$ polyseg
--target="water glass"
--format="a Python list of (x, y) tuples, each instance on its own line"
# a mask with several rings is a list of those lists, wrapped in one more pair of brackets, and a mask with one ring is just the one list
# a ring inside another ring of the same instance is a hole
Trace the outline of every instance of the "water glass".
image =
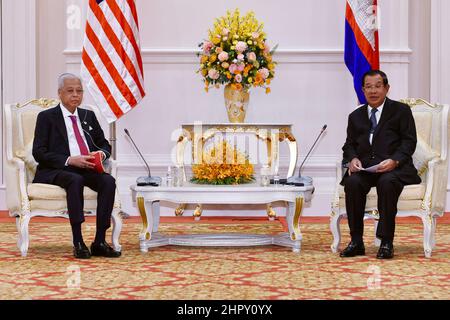
[(273, 183), (275, 187), (278, 187), (280, 184), (280, 176), (278, 175), (274, 175), (273, 178)]

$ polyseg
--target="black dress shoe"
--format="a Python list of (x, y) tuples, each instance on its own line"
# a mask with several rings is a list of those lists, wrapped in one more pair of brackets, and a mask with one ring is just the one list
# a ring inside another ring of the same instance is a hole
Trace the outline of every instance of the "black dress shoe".
[(376, 256), (377, 259), (389, 259), (393, 258), (394, 254), (394, 248), (392, 243), (382, 243), (380, 246), (380, 247)]
[(365, 255), (365, 248), (363, 243), (358, 243), (351, 241), (345, 249), (340, 252), (340, 257), (353, 257), (359, 255)]
[(98, 244), (92, 243), (91, 246), (91, 252), (92, 256), (112, 257), (112, 258), (121, 256), (121, 252), (117, 251), (116, 251), (105, 241), (102, 242)]
[(80, 259), (87, 259), (91, 258), (91, 254), (84, 242), (80, 242), (80, 243), (75, 244), (73, 250), (74, 257)]

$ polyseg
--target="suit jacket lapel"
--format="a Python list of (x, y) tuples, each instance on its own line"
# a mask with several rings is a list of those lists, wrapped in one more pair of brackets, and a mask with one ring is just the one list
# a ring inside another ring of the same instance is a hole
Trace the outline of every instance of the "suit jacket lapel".
[(380, 131), (382, 127), (386, 122), (387, 120), (391, 118), (392, 115), (394, 110), (391, 107), (391, 100), (387, 98), (386, 99), (383, 109), (380, 119), (373, 136), (373, 140), (374, 140)]
[(88, 114), (87, 110), (79, 108), (78, 107), (78, 112), (80, 119), (82, 130), (88, 144), (89, 150), (94, 150), (93, 148), (92, 139), (93, 139), (90, 135), (90, 127), (89, 123)]
[(61, 134), (63, 136), (68, 148), (69, 148), (68, 136), (67, 131), (64, 120), (63, 115), (61, 109), (61, 105), (58, 105), (55, 109), (54, 118), (55, 116), (55, 123), (58, 130)]
[(364, 132), (366, 132), (367, 138), (367, 143), (369, 143), (369, 131), (371, 124), (368, 116), (367, 109), (368, 105), (366, 104), (360, 108), (360, 114), (359, 116), (361, 120), (361, 122), (364, 126)]

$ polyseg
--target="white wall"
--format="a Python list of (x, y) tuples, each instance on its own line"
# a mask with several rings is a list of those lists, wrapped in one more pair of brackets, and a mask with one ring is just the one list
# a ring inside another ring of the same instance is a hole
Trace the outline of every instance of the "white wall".
[[(313, 176), (316, 187), (315, 197), (310, 207), (305, 210), (305, 215), (327, 215), (335, 182), (334, 164), (341, 156), (341, 147), (344, 141), (347, 115), (356, 105), (350, 74), (343, 63), (344, 22), (345, 0), (324, 0), (232, 1), (137, 0), (147, 95), (142, 104), (117, 122), (117, 149), (119, 164), (119, 190), (126, 213), (136, 214), (137, 210), (132, 205), (128, 187), (137, 176), (145, 174), (145, 170), (133, 149), (122, 133), (124, 128), (128, 128), (141, 148), (154, 173), (162, 175), (170, 161), (170, 153), (175, 144), (170, 137), (180, 124), (193, 121), (216, 122), (227, 121), (223, 100), (223, 90), (215, 90), (205, 93), (199, 75), (194, 72), (199, 68), (195, 52), (198, 43), (204, 39), (215, 18), (225, 14), (226, 10), (239, 7), (243, 13), (253, 8), (258, 19), (264, 22), (269, 42), (280, 45), (274, 60), (279, 61), (270, 96), (258, 89), (252, 90), (247, 122), (285, 122), (294, 124), (294, 133), (298, 141), (300, 162), (323, 124), (328, 123), (327, 133), (304, 168), (303, 174)], [(430, 97), (432, 91), (430, 65), (430, 43), (431, 15), (440, 11), (432, 6), (429, 0), (396, 1), (380, 0), (381, 26), (380, 32), (381, 66), (389, 75), (391, 84), (391, 98), (396, 99), (411, 96)], [(38, 96), (55, 96), (57, 75), (66, 70), (75, 72), (79, 70), (82, 39), (87, 1), (77, 0), (39, 0), (35, 7), (37, 32), (36, 87)], [(282, 148), (281, 171), (287, 171), (287, 150)], [(83, 19), (77, 28), (72, 21), (77, 7)], [(262, 214), (261, 211), (243, 210), (244, 214)], [(20, 3), (27, 0), (11, 2), (17, 11)], [(26, 100), (20, 95), (10, 95), (18, 101)], [(442, 0), (441, 9), (446, 9), (447, 3)], [(72, 29), (65, 28), (69, 18)], [(446, 23), (442, 13), (441, 25)], [(163, 214), (173, 213), (168, 208)], [(437, 35), (435, 41), (442, 43)], [(440, 59), (447, 59), (444, 53)], [(87, 96), (86, 102), (93, 101)]]

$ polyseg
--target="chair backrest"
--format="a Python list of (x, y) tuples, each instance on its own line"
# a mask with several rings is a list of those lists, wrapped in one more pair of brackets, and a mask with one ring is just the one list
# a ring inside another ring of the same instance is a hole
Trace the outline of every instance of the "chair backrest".
[[(6, 150), (7, 160), (10, 161), (14, 158), (20, 158), (25, 161), (27, 172), (28, 181), (30, 182), (34, 178), (35, 168), (35, 161), (31, 154), (37, 117), (38, 113), (58, 105), (59, 100), (55, 99), (40, 98), (32, 100), (24, 104), (9, 104), (5, 105), (6, 142)], [(100, 117), (100, 113), (97, 107), (92, 105), (83, 105), (80, 107), (93, 111), (98, 119)]]
[(441, 159), (446, 160), (447, 156), (447, 140), (448, 134), (447, 130), (448, 124), (448, 116), (449, 106), (447, 105), (432, 104), (422, 99), (414, 99), (413, 98), (400, 100), (409, 105), (411, 108), (415, 121), (418, 139), (421, 139), (429, 145), (434, 151), (440, 155)]

